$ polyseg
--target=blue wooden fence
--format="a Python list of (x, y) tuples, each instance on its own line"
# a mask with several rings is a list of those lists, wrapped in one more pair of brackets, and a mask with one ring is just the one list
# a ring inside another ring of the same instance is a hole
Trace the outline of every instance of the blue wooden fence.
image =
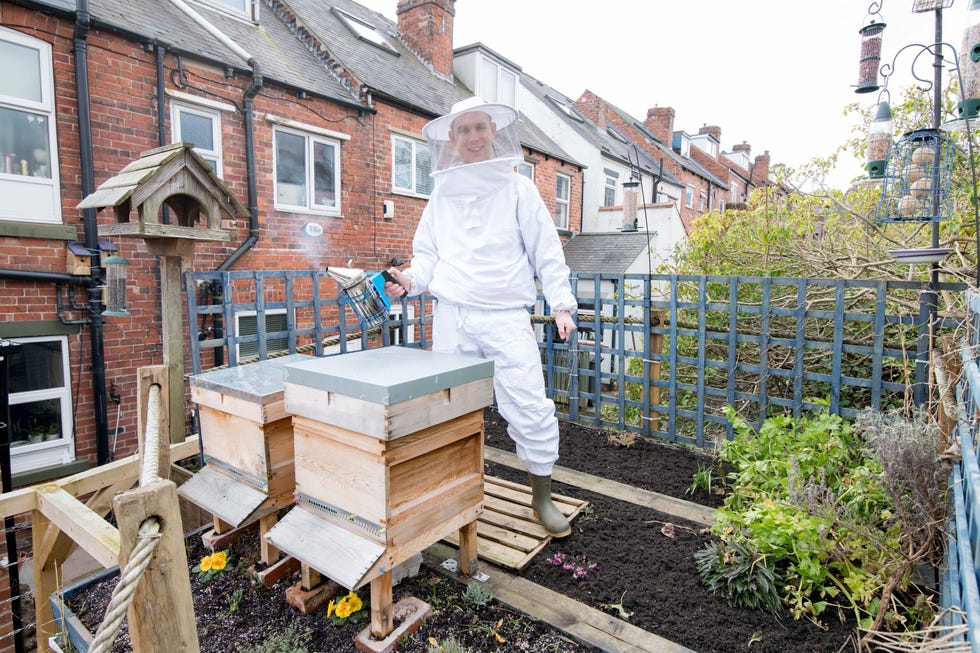
[[(848, 417), (867, 407), (882, 410), (922, 401), (927, 391), (930, 328), (936, 337), (958, 325), (953, 319), (929, 319), (938, 291), (962, 292), (962, 284), (941, 284), (930, 290), (919, 282), (639, 274), (635, 275), (575, 275), (571, 281), (580, 305), (579, 330), (569, 343), (555, 338), (543, 299), (534, 310), (542, 355), (543, 374), (562, 419), (704, 447), (731, 436), (731, 427), (721, 410), (729, 404), (757, 428), (772, 412), (787, 411), (795, 415), (821, 407)], [(186, 287), (194, 373), (218, 364), (237, 365), (240, 347), (250, 345), (258, 357), (301, 351), (318, 356), (392, 344), (425, 348), (429, 346), (431, 303), (417, 299), (396, 304), (397, 315), (374, 330), (364, 331), (332, 279), (320, 271), (255, 271), (241, 272), (186, 273)], [(236, 327), (243, 315), (250, 316), (251, 332)], [(279, 315), (279, 328), (270, 327), (269, 316)]]
[(970, 318), (966, 335), (961, 341), (962, 376), (957, 388), (958, 417), (955, 437), (960, 446), (962, 457), (953, 467), (950, 475), (949, 506), (947, 530), (946, 555), (941, 584), (942, 607), (959, 609), (948, 616), (947, 625), (968, 624), (968, 638), (971, 652), (980, 653), (980, 592), (978, 588), (978, 572), (980, 568), (980, 465), (978, 461), (978, 419), (980, 415), (980, 355), (977, 348), (980, 343), (980, 297), (974, 289), (966, 292)]

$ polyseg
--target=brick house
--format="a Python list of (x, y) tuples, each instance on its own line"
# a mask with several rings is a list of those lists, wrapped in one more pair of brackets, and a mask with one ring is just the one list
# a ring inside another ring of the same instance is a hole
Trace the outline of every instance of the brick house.
[[(69, 474), (132, 453), (136, 445), (136, 370), (161, 362), (160, 266), (140, 238), (98, 239), (97, 226), (112, 222), (111, 212), (75, 208), (96, 187), (148, 150), (177, 141), (189, 141), (248, 211), (248, 217), (223, 220), (231, 241), (196, 243), (190, 270), (307, 270), (354, 261), (358, 268), (379, 269), (393, 257), (409, 258), (413, 233), (431, 188), (421, 127), (474, 91), (453, 75), (452, 25), (455, 0), (401, 0), (397, 24), (349, 0), (336, 0), (329, 6), (309, 0), (0, 0), (0, 56), (6, 64), (0, 71), (0, 265), (0, 338), (22, 343), (11, 363), (9, 430), (14, 488)], [(567, 236), (581, 228), (581, 166), (526, 119), (520, 125), (522, 142), (542, 196)], [(103, 274), (98, 261), (113, 250), (128, 259), (128, 318), (101, 317)], [(9, 637), (0, 639), (0, 651), (12, 650)]]

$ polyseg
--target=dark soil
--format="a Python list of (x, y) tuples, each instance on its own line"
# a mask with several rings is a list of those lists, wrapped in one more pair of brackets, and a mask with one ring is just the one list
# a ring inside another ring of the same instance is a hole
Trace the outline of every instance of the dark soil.
[[(852, 624), (829, 620), (826, 630), (806, 621), (794, 621), (790, 615), (734, 608), (701, 585), (692, 555), (712, 538), (705, 527), (556, 482), (553, 491), (587, 500), (591, 506), (574, 520), (572, 535), (550, 543), (523, 572), (526, 578), (595, 608), (626, 618), (631, 624), (702, 653), (829, 653), (851, 650)], [(234, 545), (235, 568), (203, 584), (191, 577), (202, 653), (233, 653), (254, 647), (271, 635), (293, 626), (309, 634), (307, 651), (325, 653), (355, 652), (354, 637), (368, 622), (334, 626), (321, 611), (307, 616), (285, 603), (285, 592), (298, 578), (285, 579), (269, 589), (253, 586), (244, 570), (257, 558), (257, 539), (253, 530)], [(495, 601), (479, 609), (462, 598), (463, 586), (423, 567), (419, 575), (395, 585), (394, 600), (413, 595), (434, 607), (421, 629), (401, 644), (398, 651), (427, 653), (432, 640), (443, 644), (451, 637), (473, 652), (582, 652), (594, 650), (575, 642), (547, 624), (532, 619)], [(691, 449), (638, 438), (629, 448), (612, 444), (600, 430), (562, 422), (559, 465), (716, 508), (723, 497), (703, 492), (687, 493), (699, 466), (714, 464), (712, 458)], [(114, 576), (68, 603), (92, 632), (98, 627), (116, 580)], [(486, 445), (513, 452), (504, 421), (490, 408), (486, 415)], [(596, 565), (581, 579), (548, 561), (558, 553)], [(527, 484), (527, 473), (488, 462), (487, 474)], [(188, 562), (192, 566), (206, 553), (199, 536), (188, 539)], [(120, 653), (130, 650), (127, 632), (122, 632), (112, 651)], [(236, 590), (243, 590), (236, 611), (229, 607)], [(367, 586), (358, 592), (366, 606), (371, 605)], [(275, 653), (298, 653), (296, 649), (282, 648)]]

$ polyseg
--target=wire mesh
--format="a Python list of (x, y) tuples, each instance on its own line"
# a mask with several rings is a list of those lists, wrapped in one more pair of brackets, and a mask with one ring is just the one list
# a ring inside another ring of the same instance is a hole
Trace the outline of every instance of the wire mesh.
[(902, 139), (893, 144), (889, 151), (888, 160), (882, 183), (882, 193), (874, 217), (880, 222), (937, 222), (948, 218), (952, 208), (950, 191), (953, 154), (953, 143), (945, 133), (936, 129), (918, 129), (906, 133)]

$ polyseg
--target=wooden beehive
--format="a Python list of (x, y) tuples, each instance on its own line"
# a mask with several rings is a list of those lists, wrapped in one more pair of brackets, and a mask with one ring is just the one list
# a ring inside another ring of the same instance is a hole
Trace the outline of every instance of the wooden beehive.
[(311, 357), (298, 354), (254, 363), (190, 376), (191, 398), (199, 407), (202, 448), (206, 466), (180, 487), (180, 494), (232, 526), (236, 527), (291, 503), (294, 489), (293, 436), (292, 417), (285, 411), (283, 371), (286, 365), (307, 360)]
[(291, 364), (285, 367), (285, 407), (293, 416), (297, 505), (265, 536), (274, 546), (352, 590), (385, 573), (442, 538), (475, 521), (483, 507), (483, 408), (492, 402), (492, 363), (483, 359), (395, 347), (389, 347)]

